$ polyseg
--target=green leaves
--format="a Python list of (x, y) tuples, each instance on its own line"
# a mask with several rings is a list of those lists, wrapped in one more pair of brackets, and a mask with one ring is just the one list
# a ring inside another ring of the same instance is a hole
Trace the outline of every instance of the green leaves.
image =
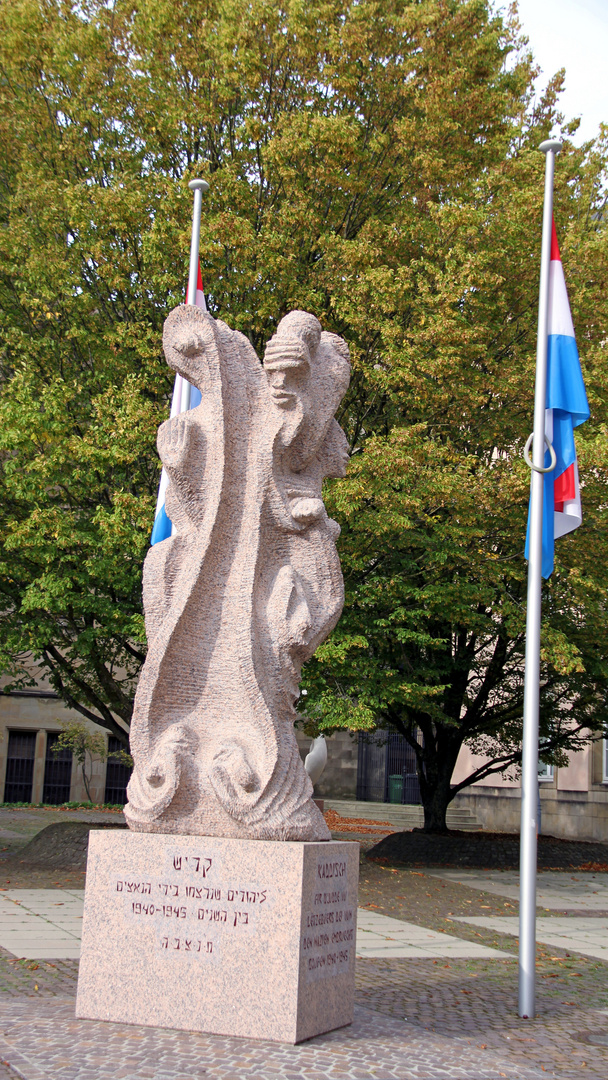
[[(554, 126), (562, 73), (554, 77), (531, 113), (533, 61), (517, 42), (517, 27), (491, 12), (485, 0), (321, 0), (253, 1), (120, 0), (116, 3), (17, 0), (0, 8), (0, 524), (1, 664), (21, 686), (31, 678), (33, 656), (69, 703), (122, 733), (145, 649), (141, 604), (141, 567), (151, 532), (159, 473), (154, 432), (167, 413), (172, 379), (161, 354), (163, 317), (184, 298), (191, 209), (187, 180), (202, 173), (211, 183), (204, 203), (201, 258), (209, 310), (246, 334), (260, 353), (282, 315), (295, 306), (311, 311), (350, 342), (354, 376), (340, 416), (353, 453), (347, 480), (327, 485), (327, 509), (339, 521), (347, 597), (342, 623), (305, 670), (306, 712), (320, 730), (390, 723), (416, 743), (423, 783), (448, 786), (459, 747), (481, 741), (504, 762), (517, 760), (521, 704), (526, 569), (523, 556), (529, 477), (519, 455), (531, 426), (543, 160), (536, 147)], [(575, 738), (556, 717), (566, 701), (572, 730), (604, 724), (607, 447), (605, 328), (608, 263), (603, 212), (607, 145), (605, 136), (582, 150), (565, 141), (556, 176), (556, 220), (593, 415), (578, 437), (585, 517), (582, 530), (558, 543), (556, 573), (546, 587), (542, 731), (557, 747)]]

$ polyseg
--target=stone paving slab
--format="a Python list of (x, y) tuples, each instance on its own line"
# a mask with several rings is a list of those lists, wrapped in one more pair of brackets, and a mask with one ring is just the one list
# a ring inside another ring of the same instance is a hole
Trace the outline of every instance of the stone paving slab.
[[(73, 959), (79, 958), (84, 894), (82, 890), (21, 889), (0, 893), (0, 946), (10, 951), (13, 955), (27, 959)], [(368, 958), (394, 957), (398, 958), (497, 957), (509, 957), (507, 953), (493, 948), (364, 909), (358, 909), (357, 956)]]
[[(510, 1063), (505, 1058), (459, 1037), (430, 1036), (412, 1025), (357, 1006), (354, 1024), (293, 1047), (272, 1043), (74, 1019), (74, 1001), (57, 999), (52, 1002), (10, 1002), (3, 1007), (3, 1034), (0, 1040), (0, 1057), (24, 1080), (233, 1080), (243, 1080), (244, 1075), (255, 1080), (504, 1080), (515, 1080)], [(518, 1067), (517, 1080), (539, 1080), (548, 1074), (535, 1067)]]
[[(557, 948), (593, 957), (608, 962), (608, 927), (603, 919), (569, 916), (562, 918), (553, 915), (552, 917), (536, 917), (536, 934), (538, 942)], [(518, 919), (511, 916), (485, 917), (454, 916), (455, 920), (518, 937), (519, 931)]]
[[(573, 875), (566, 872), (541, 871), (537, 875), (537, 907), (553, 910), (584, 910), (608, 912), (608, 875), (604, 873), (596, 873), (579, 871)], [(425, 871), (427, 876), (460, 884), (519, 902), (519, 873), (511, 871), (499, 871), (459, 870), (455, 871), (430, 869)]]
[(356, 948), (357, 958), (381, 958), (389, 956), (399, 958), (457, 958), (481, 957), (511, 958), (508, 953), (411, 923), (359, 908), (357, 916), (357, 941)]
[(0, 895), (0, 946), (16, 956), (28, 959), (78, 958), (80, 953), (80, 942), (84, 894), (82, 890), (77, 891), (36, 889), (5, 890)]

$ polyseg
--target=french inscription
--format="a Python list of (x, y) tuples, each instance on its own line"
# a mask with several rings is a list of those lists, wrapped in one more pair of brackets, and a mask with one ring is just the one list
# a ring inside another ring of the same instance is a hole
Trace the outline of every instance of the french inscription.
[(355, 947), (355, 920), (353, 907), (349, 902), (347, 883), (347, 860), (330, 861), (324, 856), (319, 856), (317, 863), (315, 885), (312, 906), (305, 914), (302, 947), (306, 982), (310, 982), (342, 974), (349, 970)]

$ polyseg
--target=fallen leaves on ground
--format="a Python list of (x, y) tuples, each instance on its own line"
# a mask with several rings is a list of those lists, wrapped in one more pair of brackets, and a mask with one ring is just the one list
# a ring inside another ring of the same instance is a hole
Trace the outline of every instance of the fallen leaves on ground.
[(392, 831), (396, 828), (391, 822), (385, 821), (378, 821), (371, 819), (347, 818), (342, 816), (334, 810), (329, 809), (323, 813), (327, 825), (332, 831), (347, 832), (354, 832), (362, 834), (369, 834), (376, 835), (386, 829)]

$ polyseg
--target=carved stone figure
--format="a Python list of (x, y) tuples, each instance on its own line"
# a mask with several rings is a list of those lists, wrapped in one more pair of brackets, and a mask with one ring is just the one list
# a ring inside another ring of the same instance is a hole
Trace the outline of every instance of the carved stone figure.
[(349, 352), (343, 338), (324, 332), (315, 316), (296, 310), (285, 317), (266, 349), (263, 368), (247, 338), (195, 306), (180, 306), (171, 313), (164, 327), (164, 349), (169, 365), (202, 391), (201, 405), (160, 425), (157, 448), (171, 480), (165, 503), (175, 535), (151, 548), (145, 561), (143, 591), (148, 649), (137, 692), (130, 736), (135, 765), (124, 813), (132, 830), (280, 840), (325, 840), (331, 835), (311, 797), (313, 789), (298, 752), (293, 725), (301, 667), (336, 625), (343, 606), (343, 583), (335, 544), (340, 526), (328, 517), (320, 494), (323, 477), (344, 477), (348, 458), (346, 438), (333, 416), (350, 382)]

